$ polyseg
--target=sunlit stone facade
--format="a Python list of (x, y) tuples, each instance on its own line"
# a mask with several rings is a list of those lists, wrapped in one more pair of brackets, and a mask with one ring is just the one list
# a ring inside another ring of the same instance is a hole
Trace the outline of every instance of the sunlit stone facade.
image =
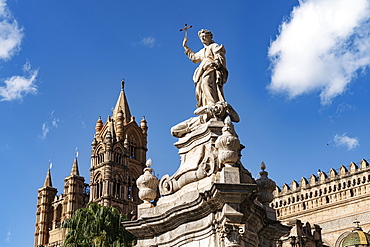
[(274, 192), (275, 198), (271, 205), (276, 211), (278, 220), (281, 220), (283, 224), (291, 224), (294, 220), (298, 219), (304, 222), (310, 222), (311, 225), (318, 224), (322, 229), (322, 235), (323, 241), (326, 245), (334, 247), (339, 247), (342, 240), (352, 229), (355, 221), (360, 221), (362, 228), (366, 231), (370, 229), (370, 167), (367, 161), (363, 159), (357, 164), (352, 162), (348, 168), (341, 166), (338, 170), (332, 169), (327, 173), (320, 171), (317, 176), (313, 174), (307, 179), (303, 177), (300, 182), (294, 181), (289, 185), (285, 183), (280, 190), (278, 187)]

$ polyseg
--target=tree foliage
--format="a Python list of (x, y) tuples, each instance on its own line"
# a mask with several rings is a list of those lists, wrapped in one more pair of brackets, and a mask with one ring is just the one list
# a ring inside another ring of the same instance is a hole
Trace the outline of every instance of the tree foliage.
[(102, 206), (96, 203), (90, 203), (87, 208), (83, 208), (76, 210), (72, 217), (63, 222), (61, 226), (63, 228), (68, 228), (68, 232), (63, 243), (63, 247), (125, 247), (134, 241), (135, 237), (123, 228), (121, 222), (127, 219), (117, 211), (115, 208)]

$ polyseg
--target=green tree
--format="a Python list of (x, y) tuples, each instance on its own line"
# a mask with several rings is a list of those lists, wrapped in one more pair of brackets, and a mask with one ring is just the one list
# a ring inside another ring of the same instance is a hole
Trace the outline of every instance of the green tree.
[(68, 228), (68, 231), (64, 241), (63, 247), (124, 247), (129, 246), (135, 239), (134, 235), (125, 230), (121, 223), (127, 219), (117, 211), (115, 208), (102, 206), (96, 203), (90, 203), (87, 208), (83, 208), (76, 210), (72, 217), (63, 222), (61, 226), (63, 228)]

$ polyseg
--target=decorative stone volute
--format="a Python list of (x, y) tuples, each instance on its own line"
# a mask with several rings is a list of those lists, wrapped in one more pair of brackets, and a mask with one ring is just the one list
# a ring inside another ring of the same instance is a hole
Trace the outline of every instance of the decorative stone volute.
[(272, 180), (268, 178), (268, 172), (265, 171), (266, 167), (265, 163), (262, 160), (261, 167), (260, 178), (256, 180), (258, 192), (257, 200), (263, 204), (263, 205), (267, 205), (272, 202), (273, 198), (274, 198), (273, 193), (276, 187), (276, 183)]
[(144, 174), (139, 177), (136, 182), (139, 189), (139, 198), (144, 201), (144, 204), (149, 204), (152, 200), (156, 199), (158, 193), (157, 190), (159, 182), (158, 178), (154, 175), (152, 174), (153, 170), (153, 169), (149, 167), (152, 165), (152, 162), (150, 158), (149, 158), (146, 163), (146, 167), (147, 166), (144, 170)]
[(222, 135), (216, 140), (215, 145), (218, 150), (218, 158), (220, 163), (228, 167), (231, 167), (238, 161), (239, 157), (240, 142), (234, 130), (234, 129), (233, 125), (229, 116), (227, 116), (224, 123), (225, 125), (222, 129)]

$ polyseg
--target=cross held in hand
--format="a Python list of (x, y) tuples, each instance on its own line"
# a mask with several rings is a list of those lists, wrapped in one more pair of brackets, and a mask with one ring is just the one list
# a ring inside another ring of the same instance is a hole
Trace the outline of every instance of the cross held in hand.
[(187, 38), (188, 30), (188, 29), (192, 28), (192, 25), (188, 26), (189, 25), (185, 24), (184, 28), (180, 29), (180, 31), (185, 31), (185, 38)]

